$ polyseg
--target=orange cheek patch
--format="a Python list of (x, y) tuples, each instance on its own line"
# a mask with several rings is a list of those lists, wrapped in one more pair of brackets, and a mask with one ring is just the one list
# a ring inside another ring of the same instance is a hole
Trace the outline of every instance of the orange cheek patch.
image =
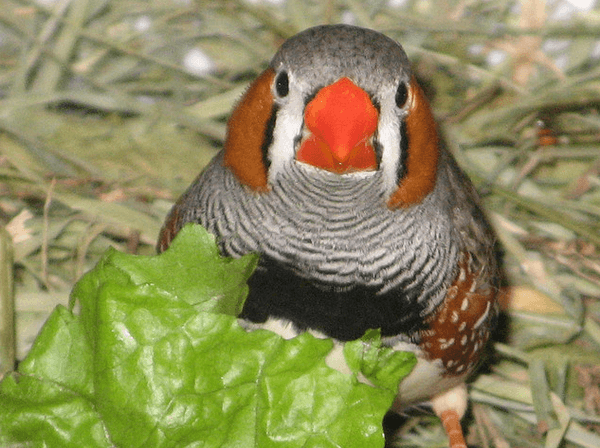
[(228, 121), (226, 138), (224, 148), (224, 165), (232, 170), (242, 183), (258, 191), (264, 191), (268, 190), (267, 181), (267, 169), (264, 164), (262, 148), (269, 119), (271, 115), (274, 102), (271, 87), (275, 73), (269, 68), (263, 72), (249, 88), (238, 104)]
[(405, 176), (401, 179), (398, 189), (393, 193), (388, 202), (390, 208), (406, 207), (422, 201), (435, 187), (439, 154), (439, 140), (433, 115), (426, 99), (421, 89), (414, 78), (411, 81), (412, 107), (406, 119), (406, 131), (408, 139), (408, 153), (406, 159)]

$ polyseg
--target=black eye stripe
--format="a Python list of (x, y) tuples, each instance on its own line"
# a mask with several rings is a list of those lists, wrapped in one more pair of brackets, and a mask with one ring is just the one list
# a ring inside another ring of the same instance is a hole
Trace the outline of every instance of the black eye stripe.
[(369, 96), (373, 105), (376, 109), (378, 113), (381, 113), (381, 107), (380, 103), (377, 98), (373, 95), (370, 94)]
[(405, 82), (400, 82), (397, 89), (395, 97), (395, 101), (398, 108), (402, 108), (405, 105), (408, 98), (408, 88)]
[(288, 95), (289, 91), (289, 79), (288, 75), (286, 71), (282, 71), (277, 77), (275, 81), (275, 91), (279, 97), (284, 97)]
[(268, 121), (264, 132), (262, 146), (261, 144), (262, 159), (266, 169), (268, 170), (271, 164), (271, 161), (269, 155), (269, 149), (273, 142), (273, 135), (275, 127), (278, 109), (280, 108), (274, 103), (271, 110), (271, 114)]
[(396, 174), (397, 181), (399, 184), (407, 174), (407, 163), (409, 147), (409, 143), (408, 135), (406, 127), (406, 121), (402, 120), (400, 124), (400, 160), (399, 158)]

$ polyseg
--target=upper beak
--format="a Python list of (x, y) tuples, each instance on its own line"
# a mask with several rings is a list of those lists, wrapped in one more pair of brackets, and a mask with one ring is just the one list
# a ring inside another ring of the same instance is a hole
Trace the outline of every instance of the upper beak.
[(306, 105), (304, 120), (310, 134), (301, 144), (296, 155), (296, 160), (337, 173), (371, 170), (377, 169), (376, 155), (371, 140), (377, 128), (378, 118), (378, 113), (367, 93), (345, 77), (332, 84), (321, 89), (313, 99)]

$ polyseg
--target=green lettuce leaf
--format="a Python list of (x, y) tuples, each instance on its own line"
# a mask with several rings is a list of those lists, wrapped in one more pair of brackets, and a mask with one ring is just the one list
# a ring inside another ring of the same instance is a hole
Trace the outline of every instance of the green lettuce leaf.
[[(382, 348), (378, 332), (369, 332), (363, 339), (346, 344), (344, 352), (351, 376), (330, 368), (324, 360), (335, 345), (328, 339), (318, 339), (306, 332), (288, 341), (267, 330), (245, 331), (236, 320), (248, 291), (246, 283), (258, 260), (253, 254), (236, 260), (220, 257), (213, 237), (198, 225), (186, 226), (165, 253), (152, 257), (132, 256), (112, 250), (74, 286), (69, 308), (58, 306), (46, 323), (24, 362), (0, 383), (0, 446), (55, 447), (209, 447), (383, 447), (382, 418), (393, 400), (399, 382), (415, 364), (414, 356)], [(373, 384), (369, 386), (358, 381), (359, 373)]]

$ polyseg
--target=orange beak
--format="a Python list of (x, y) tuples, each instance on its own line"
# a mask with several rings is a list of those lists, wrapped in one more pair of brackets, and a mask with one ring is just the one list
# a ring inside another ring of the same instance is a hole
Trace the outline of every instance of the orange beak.
[(375, 151), (371, 143), (371, 139), (377, 127), (378, 117), (378, 112), (372, 103), (367, 93), (349, 79), (345, 77), (332, 84), (321, 89), (315, 97), (307, 105), (305, 109), (305, 124), (311, 133), (301, 144), (296, 155), (296, 160), (340, 174), (349, 172), (374, 170), (378, 168)]

